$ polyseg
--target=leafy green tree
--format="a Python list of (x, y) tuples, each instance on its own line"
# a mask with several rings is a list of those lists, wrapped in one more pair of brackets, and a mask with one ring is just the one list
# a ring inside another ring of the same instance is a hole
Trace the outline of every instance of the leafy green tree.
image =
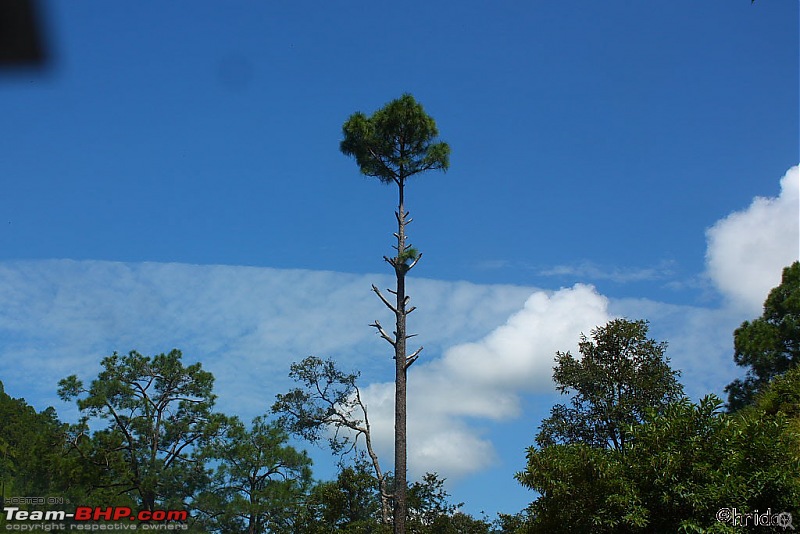
[(648, 322), (616, 319), (591, 331), (591, 339), (582, 334), (579, 344), (580, 359), (567, 352), (557, 352), (553, 378), (561, 394), (573, 394), (569, 405), (558, 404), (552, 408), (551, 415), (542, 422), (536, 441), (538, 446), (528, 449), (526, 470), (516, 476), (522, 484), (539, 492), (542, 496), (530, 506), (529, 514), (538, 532), (559, 531), (559, 525), (568, 524), (579, 531), (594, 532), (594, 525), (624, 526), (631, 528), (644, 522), (635, 502), (635, 488), (625, 476), (625, 467), (616, 460), (614, 455), (624, 455), (631, 446), (633, 427), (642, 422), (650, 411), (659, 413), (682, 395), (682, 387), (677, 380), (679, 373), (671, 369), (665, 354), (666, 344), (647, 338)]
[(390, 528), (381, 521), (381, 502), (376, 488), (377, 484), (368, 462), (358, 458), (352, 465), (341, 465), (336, 480), (320, 482), (314, 486), (307, 500), (307, 508), (309, 515), (306, 519), (306, 526), (303, 532), (310, 534), (326, 534), (331, 532), (356, 533), (371, 533), (388, 532)]
[[(77, 399), (78, 408), (83, 414), (79, 423), (70, 429), (71, 448), (83, 459), (86, 472), (92, 474), (94, 488), (128, 496), (143, 510), (184, 506), (206, 481), (204, 464), (197, 454), (205, 443), (216, 434), (226, 417), (214, 412), (213, 375), (203, 370), (200, 363), (183, 366), (181, 351), (175, 350), (150, 357), (134, 351), (122, 356), (116, 353), (102, 360), (102, 371), (87, 389), (75, 374), (59, 381), (59, 395), (64, 400)], [(106, 421), (107, 427), (91, 433), (89, 424), (91, 419)]]
[[(312, 515), (307, 520), (308, 527), (302, 531), (312, 534), (334, 532), (363, 533), (383, 533), (391, 531), (391, 527), (379, 522), (379, 503), (374, 480), (368, 462), (357, 458), (353, 465), (341, 465), (338, 477), (335, 481), (322, 482), (315, 486), (308, 501)], [(411, 483), (408, 492), (408, 513), (406, 524), (409, 532), (417, 534), (489, 534), (491, 526), (489, 522), (475, 518), (458, 510), (464, 503), (452, 504), (449, 500), (449, 494), (444, 488), (444, 480), (435, 474), (426, 473), (421, 480)]]
[(528, 510), (524, 510), (514, 514), (499, 513), (497, 518), (493, 524), (495, 528), (494, 531), (495, 534), (511, 534), (524, 532), (527, 524), (531, 521), (528, 516)]
[(357, 383), (358, 373), (345, 373), (339, 370), (332, 359), (324, 360), (314, 356), (310, 356), (299, 362), (291, 364), (289, 376), (301, 385), (285, 394), (278, 394), (271, 412), (280, 415), (280, 419), (289, 431), (311, 442), (316, 442), (323, 436), (327, 436), (332, 450), (338, 454), (354, 451), (361, 437), (375, 475), (375, 479), (382, 505), (382, 522), (389, 525), (392, 494), (389, 493), (386, 473), (382, 471), (378, 457), (373, 447), (370, 423), (366, 404), (362, 400)]
[(748, 368), (745, 378), (735, 380), (724, 389), (728, 394), (728, 405), (731, 410), (736, 410), (753, 402), (755, 394), (760, 391), (775, 377), (783, 374), (800, 363), (800, 262), (795, 262), (783, 270), (781, 284), (773, 289), (766, 299), (762, 316), (750, 322), (746, 321), (734, 332), (734, 359), (737, 365)]
[(128, 467), (123, 450), (123, 444), (119, 433), (109, 428), (102, 428), (91, 432), (87, 420), (82, 419), (78, 424), (69, 425), (66, 433), (67, 449), (64, 465), (66, 472), (66, 479), (71, 481), (74, 489), (81, 494), (81, 499), (72, 501), (88, 506), (125, 506), (137, 509), (141, 504), (134, 492), (130, 490), (130, 484), (120, 477), (119, 473), (124, 473)]
[(301, 515), (306, 493), (311, 483), (311, 460), (304, 452), (300, 452), (287, 444), (288, 434), (278, 422), (270, 421), (263, 417), (254, 418), (250, 431), (237, 418), (232, 418), (222, 433), (211, 441), (205, 452), (206, 457), (218, 463), (209, 487), (194, 499), (193, 507), (199, 511), (207, 532), (245, 532), (249, 534), (293, 532), (297, 516)]
[(426, 473), (420, 481), (416, 481), (409, 486), (407, 527), (409, 532), (420, 534), (488, 534), (491, 526), (489, 522), (475, 518), (459, 510), (464, 503), (452, 504), (449, 499), (450, 495), (444, 488), (444, 480), (435, 473)]
[(544, 420), (536, 440), (540, 447), (558, 444), (582, 443), (594, 447), (609, 447), (623, 451), (628, 444), (630, 426), (640, 422), (648, 409), (662, 409), (682, 396), (682, 387), (677, 379), (679, 372), (671, 369), (665, 356), (666, 344), (647, 338), (648, 322), (641, 320), (615, 319), (591, 332), (591, 340), (582, 334), (578, 349), (583, 357), (577, 358), (569, 353), (557, 352), (553, 378), (561, 394), (573, 393), (570, 405), (558, 404), (552, 408), (550, 417)]
[(782, 414), (787, 417), (795, 429), (800, 433), (800, 366), (795, 366), (784, 374), (773, 379), (765, 390), (756, 396), (755, 403), (755, 409), (770, 415)]
[(424, 527), (432, 526), (441, 516), (449, 516), (456, 512), (463, 504), (453, 505), (448, 500), (449, 494), (444, 488), (444, 479), (439, 478), (436, 473), (426, 473), (421, 481), (414, 482), (410, 485), (408, 493), (408, 521), (411, 527), (409, 530), (413, 532), (421, 531)]
[(438, 517), (434, 522), (430, 530), (431, 534), (489, 534), (492, 532), (492, 524), (484, 519), (477, 519), (468, 514), (458, 511), (450, 515)]
[(445, 143), (437, 141), (438, 131), (434, 120), (426, 114), (422, 106), (409, 93), (389, 103), (369, 117), (360, 112), (355, 113), (343, 124), (343, 139), (340, 144), (341, 153), (355, 158), (362, 174), (378, 178), (382, 183), (398, 185), (398, 207), (395, 213), (398, 226), (395, 249), (397, 253), (394, 257), (384, 256), (384, 260), (393, 267), (396, 277), (395, 301), (390, 303), (373, 284), (373, 290), (395, 316), (394, 337), (386, 332), (377, 320), (372, 325), (394, 349), (395, 369), (395, 461), (394, 470), (397, 483), (394, 496), (394, 532), (405, 533), (407, 470), (406, 394), (407, 369), (416, 361), (422, 347), (408, 355), (406, 349), (407, 335), (406, 322), (407, 316), (415, 307), (408, 307), (409, 298), (406, 294), (405, 276), (420, 260), (421, 254), (407, 242), (406, 227), (411, 221), (405, 208), (404, 189), (409, 177), (431, 170), (446, 171), (449, 166), (450, 147)]
[(598, 447), (582, 443), (551, 445), (539, 450), (532, 447), (528, 450), (526, 470), (517, 474), (517, 480), (524, 486), (539, 492), (541, 496), (528, 507), (529, 521), (524, 532), (540, 533), (583, 532), (590, 533), (636, 531), (633, 529), (644, 525), (643, 512), (638, 504), (635, 484), (629, 479), (625, 466), (619, 459), (623, 453), (617, 450)]

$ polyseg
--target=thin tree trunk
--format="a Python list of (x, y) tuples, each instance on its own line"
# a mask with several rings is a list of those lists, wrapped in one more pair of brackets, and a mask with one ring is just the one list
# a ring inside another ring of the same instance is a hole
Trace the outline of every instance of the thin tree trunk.
[(404, 178), (401, 176), (398, 182), (399, 190), (397, 247), (398, 255), (394, 266), (397, 280), (396, 305), (396, 331), (395, 358), (396, 362), (395, 425), (395, 478), (394, 501), (394, 534), (405, 534), (407, 473), (407, 440), (406, 425), (407, 413), (406, 409), (407, 399), (406, 333), (406, 310), (405, 277), (407, 268), (404, 258), (406, 243), (405, 229), (406, 217), (404, 206)]
[(393, 520), (395, 534), (405, 534), (405, 525), (407, 506), (407, 370), (416, 360), (423, 347), (419, 347), (410, 357), (406, 353), (408, 336), (406, 326), (406, 316), (416, 308), (407, 306), (409, 299), (406, 294), (405, 283), (406, 274), (414, 267), (422, 254), (407, 254), (413, 249), (406, 244), (405, 226), (411, 222), (404, 206), (404, 173), (402, 169), (395, 181), (399, 188), (399, 199), (397, 212), (398, 230), (395, 234), (397, 241), (397, 255), (393, 258), (383, 258), (395, 268), (397, 286), (395, 291), (389, 291), (396, 296), (395, 304), (390, 303), (373, 284), (373, 290), (390, 310), (394, 312), (396, 319), (394, 338), (385, 332), (377, 320), (371, 326), (375, 327), (383, 338), (392, 345), (395, 351), (396, 374), (395, 381), (395, 462), (394, 472), (395, 478)]

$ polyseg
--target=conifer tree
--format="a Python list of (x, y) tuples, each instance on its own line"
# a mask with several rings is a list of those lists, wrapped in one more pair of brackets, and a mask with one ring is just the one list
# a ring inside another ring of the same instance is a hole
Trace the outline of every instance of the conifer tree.
[(378, 178), (383, 184), (395, 184), (398, 188), (398, 206), (395, 214), (398, 227), (396, 234), (396, 255), (392, 257), (384, 256), (384, 260), (393, 267), (396, 277), (396, 289), (388, 291), (395, 297), (391, 303), (374, 284), (372, 289), (395, 316), (396, 329), (391, 336), (377, 320), (371, 325), (394, 348), (395, 370), (395, 456), (394, 533), (405, 533), (407, 475), (406, 470), (407, 447), (406, 424), (406, 385), (407, 369), (417, 360), (422, 347), (407, 355), (407, 341), (406, 318), (415, 308), (409, 304), (405, 283), (407, 273), (416, 266), (422, 255), (407, 242), (406, 227), (411, 221), (405, 207), (404, 188), (409, 177), (431, 170), (446, 171), (449, 166), (450, 147), (445, 143), (437, 140), (438, 132), (435, 122), (409, 93), (389, 103), (369, 117), (360, 112), (353, 113), (343, 126), (343, 139), (339, 147), (345, 155), (354, 157), (364, 175)]

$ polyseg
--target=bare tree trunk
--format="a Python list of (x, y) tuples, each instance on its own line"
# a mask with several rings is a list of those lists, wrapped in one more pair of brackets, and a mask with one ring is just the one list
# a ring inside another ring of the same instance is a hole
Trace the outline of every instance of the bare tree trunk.
[(407, 444), (406, 421), (406, 385), (405, 370), (400, 370), (398, 365), (396, 383), (395, 432), (395, 477), (394, 500), (394, 534), (404, 534), (407, 504), (406, 499), (407, 475)]
[(406, 352), (406, 326), (405, 263), (403, 257), (405, 250), (405, 217), (403, 197), (403, 185), (401, 181), (398, 214), (398, 254), (395, 268), (397, 281), (396, 304), (396, 334), (395, 357), (396, 364), (395, 395), (395, 462), (394, 517), (394, 534), (405, 534), (407, 472), (407, 385)]
[(395, 313), (396, 327), (393, 337), (385, 332), (377, 320), (371, 325), (378, 329), (380, 335), (394, 347), (396, 368), (395, 386), (395, 459), (394, 474), (395, 478), (393, 519), (394, 519), (394, 534), (405, 534), (406, 530), (405, 525), (407, 506), (407, 370), (416, 360), (423, 347), (419, 348), (409, 356), (406, 354), (407, 346), (406, 342), (409, 337), (406, 327), (406, 316), (416, 308), (407, 306), (410, 298), (406, 295), (405, 284), (406, 274), (415, 266), (421, 257), (406, 242), (405, 226), (411, 222), (404, 206), (404, 175), (402, 171), (395, 181), (399, 188), (398, 210), (395, 214), (398, 222), (397, 241), (397, 256), (393, 258), (383, 258), (394, 267), (396, 275), (396, 291), (388, 290), (396, 296), (394, 304), (390, 303), (374, 285), (373, 290), (390, 310)]

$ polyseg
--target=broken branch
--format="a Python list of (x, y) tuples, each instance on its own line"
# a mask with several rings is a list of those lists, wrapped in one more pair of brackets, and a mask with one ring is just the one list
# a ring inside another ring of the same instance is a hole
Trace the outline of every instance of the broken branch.
[(373, 284), (372, 286), (372, 290), (376, 293), (384, 304), (391, 310), (395, 313), (398, 313), (396, 307), (391, 304), (381, 293), (377, 287)]
[(413, 353), (408, 357), (406, 359), (405, 369), (408, 369), (417, 359), (420, 353), (423, 349), (422, 345)]

